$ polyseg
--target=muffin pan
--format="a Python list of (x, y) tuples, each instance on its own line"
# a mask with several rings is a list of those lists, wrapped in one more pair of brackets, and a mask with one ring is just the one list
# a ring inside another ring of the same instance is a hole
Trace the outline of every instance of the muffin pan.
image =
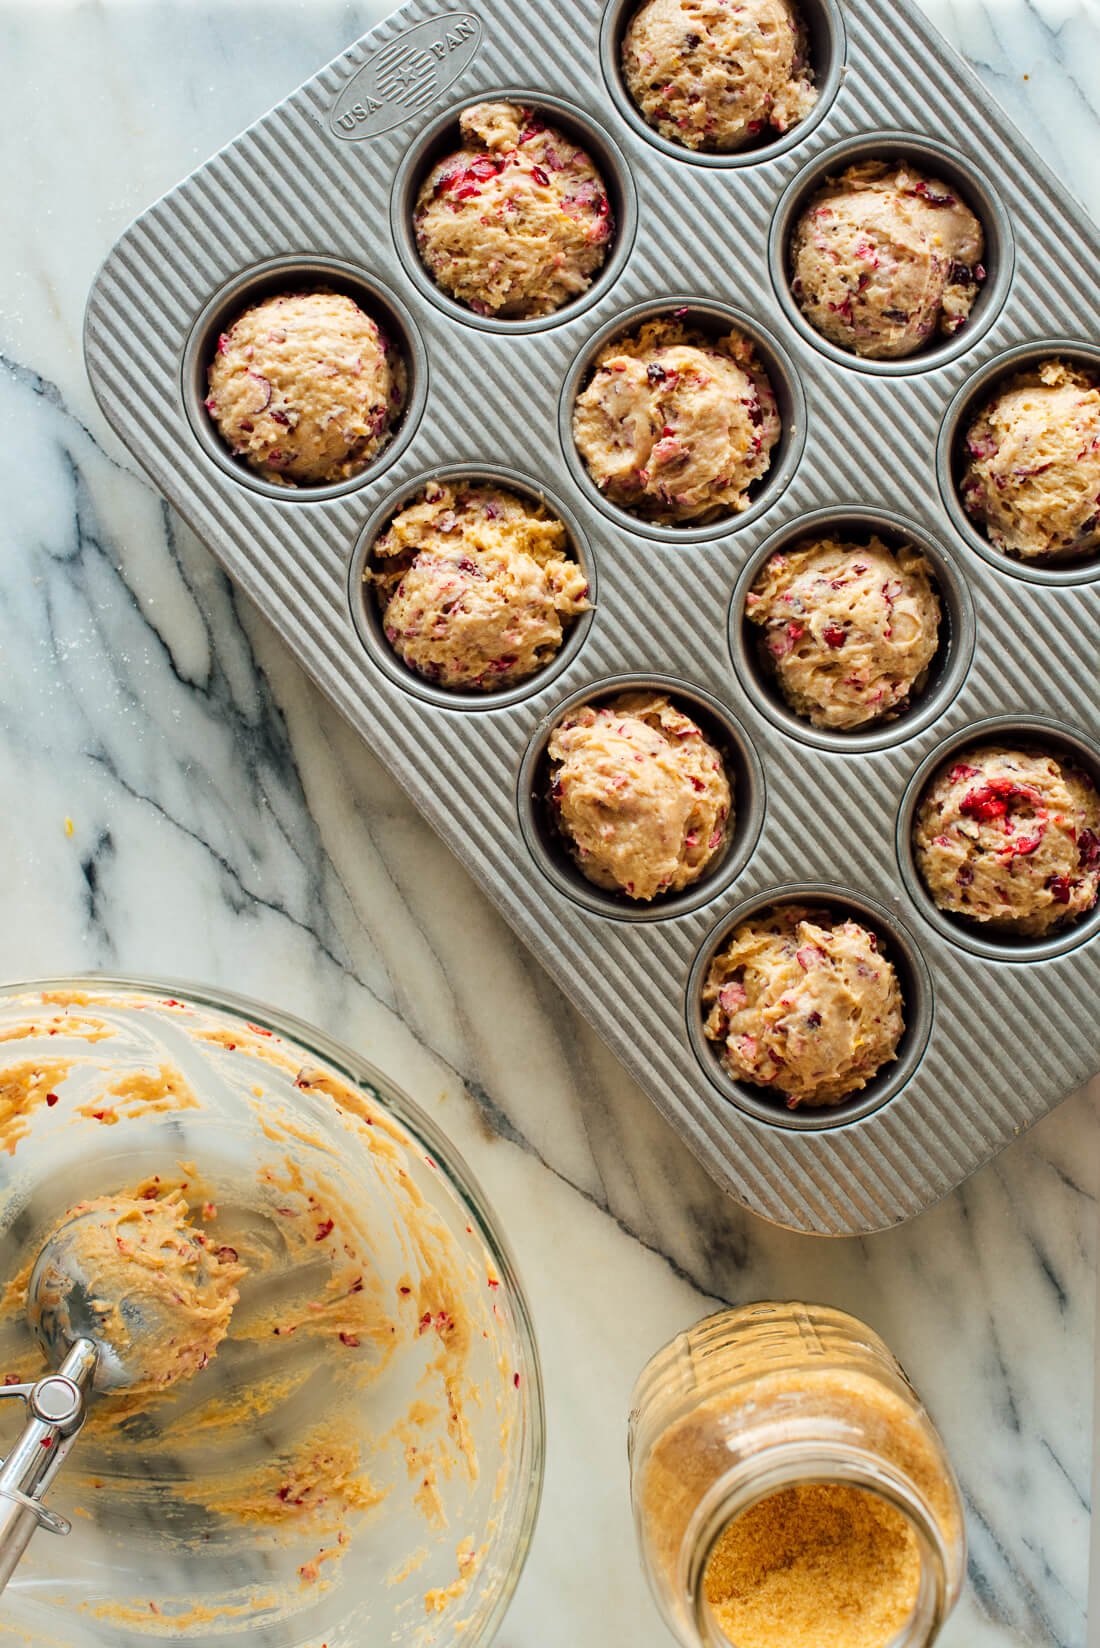
[[(952, 490), (959, 426), (976, 395), (1024, 360), (1055, 352), (1093, 360), (1091, 286), (1100, 237), (955, 56), (907, 0), (804, 0), (823, 96), (803, 126), (733, 158), (680, 151), (643, 126), (625, 98), (614, 59), (627, 5), (575, 0), (541, 30), (510, 0), (481, 0), (475, 13), (411, 4), (372, 31), (136, 220), (104, 263), (85, 321), (88, 370), (105, 415), (158, 485), (276, 626), (308, 672), (357, 728), (714, 1175), (748, 1209), (797, 1230), (844, 1235), (888, 1227), (927, 1208), (1100, 1067), (1100, 1023), (1086, 1007), (1100, 988), (1100, 912), (1043, 944), (1001, 944), (952, 922), (932, 907), (913, 871), (907, 833), (920, 786), (950, 750), (990, 732), (1074, 748), (1093, 769), (1099, 564), (1032, 569), (999, 557), (961, 513)], [(571, 627), (562, 654), (535, 678), (498, 696), (446, 693), (418, 680), (389, 652), (361, 576), (374, 534), (428, 477), (459, 473), (540, 493), (560, 512), (591, 581), (596, 606)], [(651, 313), (682, 308), (718, 327), (734, 324), (754, 340), (778, 396), (784, 428), (771, 468), (744, 514), (694, 530), (651, 526), (598, 498), (571, 443), (571, 403), (599, 343)], [(418, 179), (466, 105), (513, 89), (591, 145), (615, 205), (617, 230), (606, 267), (577, 302), (539, 321), (486, 322), (437, 293), (415, 261), (408, 215)], [(699, 988), (711, 955), (741, 914), (795, 896), (864, 914), (900, 970), (908, 1021), (899, 1057), (864, 1091), (825, 1115), (793, 1112), (728, 1079), (700, 1028)], [(694, 889), (638, 910), (585, 884), (547, 828), (540, 777), (548, 729), (567, 705), (633, 684), (659, 684), (703, 716), (730, 753), (737, 821), (728, 853)], [(741, 602), (764, 550), (828, 522), (911, 536), (933, 561), (945, 611), (945, 641), (923, 694), (904, 717), (862, 735), (821, 735), (785, 711), (751, 655)], [(799, 200), (855, 152), (924, 156), (929, 170), (952, 179), (984, 219), (990, 272), (970, 326), (905, 362), (864, 363), (806, 333), (786, 290), (786, 240)], [(203, 406), (205, 364), (219, 328), (255, 295), (310, 283), (355, 293), (406, 353), (410, 395), (394, 437), (365, 472), (335, 487), (289, 489), (265, 483), (222, 449)]]

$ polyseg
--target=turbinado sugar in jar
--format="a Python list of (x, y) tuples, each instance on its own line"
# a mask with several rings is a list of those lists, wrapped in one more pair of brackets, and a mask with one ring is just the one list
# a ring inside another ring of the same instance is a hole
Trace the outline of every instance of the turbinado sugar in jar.
[(961, 1589), (966, 1553), (963, 1514), (955, 1475), (931, 1420), (888, 1347), (865, 1324), (831, 1307), (761, 1303), (711, 1316), (667, 1346), (646, 1366), (635, 1389), (630, 1428), (631, 1493), (642, 1558), (660, 1612), (683, 1648), (897, 1648), (922, 1648), (935, 1640)]

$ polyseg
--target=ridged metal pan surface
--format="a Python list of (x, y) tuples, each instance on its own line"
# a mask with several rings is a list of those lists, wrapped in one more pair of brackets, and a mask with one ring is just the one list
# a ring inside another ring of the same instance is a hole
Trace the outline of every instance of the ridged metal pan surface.
[[(584, 0), (534, 12), (509, 0), (450, 10), (415, 0), (354, 45), (137, 219), (109, 256), (91, 292), (86, 325), (87, 367), (104, 413), (159, 487), (273, 622), (311, 676), (367, 740), (510, 921), (729, 1192), (749, 1209), (797, 1230), (840, 1235), (883, 1229), (927, 1209), (1100, 1066), (1100, 939), (1090, 918), (1045, 946), (977, 945), (928, 904), (907, 860), (914, 774), (983, 723), (1060, 742), (1094, 765), (1100, 589), (1096, 563), (1058, 572), (1019, 568), (984, 547), (952, 502), (952, 448), (960, 417), (1000, 362), (1067, 349), (1085, 356), (1093, 330), (1100, 237), (952, 52), (905, 0), (806, 0), (822, 97), (810, 119), (771, 147), (725, 160), (690, 158), (647, 132), (621, 92), (614, 65), (623, 5)], [(422, 478), (446, 469), (505, 478), (555, 502), (594, 581), (598, 602), (553, 670), (497, 700), (447, 699), (387, 661), (360, 601), (364, 532)], [(753, 507), (736, 521), (685, 534), (649, 527), (603, 503), (578, 467), (568, 441), (569, 395), (597, 336), (632, 312), (677, 303), (741, 318), (774, 374), (786, 425), (783, 446)], [(732, 750), (741, 791), (734, 855), (699, 891), (639, 918), (586, 892), (545, 837), (528, 799), (548, 728), (563, 704), (626, 678), (676, 682)], [(517, 93), (586, 140), (610, 183), (620, 230), (609, 264), (582, 300), (542, 322), (482, 322), (436, 292), (410, 249), (407, 215), (419, 168), (463, 106), (499, 92)], [(929, 547), (945, 597), (949, 640), (920, 713), (848, 743), (819, 739), (773, 702), (744, 644), (736, 603), (751, 564), (811, 515), (869, 520)], [(907, 991), (907, 1028), (899, 1059), (858, 1100), (822, 1117), (784, 1116), (726, 1078), (699, 1032), (700, 971), (735, 915), (804, 890), (850, 906), (882, 933)], [(412, 379), (405, 419), (379, 464), (352, 482), (301, 495), (259, 481), (223, 453), (202, 423), (202, 370), (218, 324), (248, 294), (291, 283), (296, 273), (359, 292), (403, 341)], [(813, 180), (859, 151), (926, 156), (930, 173), (956, 179), (981, 211), (989, 239), (989, 277), (971, 322), (950, 344), (883, 370), (837, 354), (808, 332), (784, 289), (782, 231)]]

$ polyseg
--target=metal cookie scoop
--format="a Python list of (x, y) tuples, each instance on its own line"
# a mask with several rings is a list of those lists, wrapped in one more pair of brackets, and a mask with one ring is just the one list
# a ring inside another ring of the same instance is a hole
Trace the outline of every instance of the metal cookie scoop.
[(32, 1269), (26, 1300), (27, 1319), (46, 1357), (58, 1370), (35, 1382), (0, 1387), (0, 1397), (18, 1397), (26, 1402), (27, 1424), (0, 1468), (0, 1591), (7, 1584), (36, 1527), (67, 1535), (72, 1525), (40, 1503), (84, 1423), (90, 1389), (106, 1393), (165, 1387), (202, 1367), (225, 1330), (237, 1292), (219, 1282), (219, 1263), (208, 1255), (201, 1237), (186, 1223), (186, 1207), (167, 1200), (142, 1202), (119, 1196), (79, 1205), (49, 1236)]
[(56, 1534), (67, 1534), (72, 1527), (68, 1520), (46, 1509), (40, 1502), (85, 1421), (85, 1392), (96, 1370), (97, 1346), (83, 1338), (74, 1344), (56, 1374), (48, 1375), (34, 1383), (0, 1387), (0, 1398), (22, 1397), (26, 1404), (27, 1422), (22, 1433), (0, 1468), (0, 1590), (7, 1584), (37, 1526)]
[(86, 1418), (86, 1394), (93, 1383), (110, 1385), (113, 1365), (122, 1368), (113, 1352), (97, 1332), (96, 1313), (81, 1277), (66, 1278), (64, 1270), (69, 1223), (60, 1225), (40, 1253), (31, 1274), (26, 1303), (28, 1319), (48, 1359), (59, 1370), (35, 1382), (0, 1387), (0, 1398), (19, 1398), (25, 1402), (27, 1419), (23, 1432), (0, 1467), (0, 1589), (5, 1587), (37, 1527), (62, 1536), (71, 1530), (68, 1520), (46, 1509), (41, 1500), (71, 1448)]

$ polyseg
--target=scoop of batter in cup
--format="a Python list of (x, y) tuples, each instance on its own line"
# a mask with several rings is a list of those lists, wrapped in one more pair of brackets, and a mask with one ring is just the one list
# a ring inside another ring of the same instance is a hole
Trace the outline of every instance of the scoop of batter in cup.
[(933, 900), (941, 909), (997, 931), (1039, 938), (1076, 920), (1095, 906), (1100, 890), (1100, 798), (1090, 777), (1061, 756), (1002, 745), (985, 745), (954, 758), (936, 775), (919, 804), (913, 833), (917, 867)]
[(161, 1390), (193, 1376), (210, 1362), (227, 1334), (244, 1269), (233, 1250), (215, 1246), (191, 1222), (181, 1195), (142, 1199), (123, 1194), (96, 1198), (73, 1206), (46, 1240), (34, 1274), (34, 1328), (42, 1341), (58, 1350), (69, 1348), (77, 1338), (88, 1337), (97, 1345), (101, 1364), (95, 1379), (130, 1395)]
[(207, 411), (229, 449), (267, 479), (290, 486), (327, 484), (361, 472), (383, 449), (405, 404), (406, 374), (402, 356), (373, 319), (348, 296), (332, 291), (281, 293), (249, 307), (218, 339), (217, 352), (208, 369)]
[(377, 592), (386, 639), (406, 665), (429, 681), (450, 688), (491, 692), (528, 679), (558, 654), (570, 624), (588, 606), (588, 582), (582, 569), (570, 556), (565, 525), (542, 506), (493, 485), (431, 482), (396, 515), (375, 544), (366, 576)]
[(559, 130), (544, 124), (531, 109), (509, 102), (474, 104), (459, 117), (462, 147), (435, 164), (420, 187), (413, 219), (416, 244), (423, 263), (438, 286), (478, 315), (517, 319), (551, 314), (584, 292), (607, 258), (615, 226), (606, 185), (589, 155)]
[(733, 7), (724, 0), (648, 0), (632, 16), (622, 43), (622, 70), (627, 89), (648, 124), (666, 138), (694, 150), (720, 152), (736, 151), (772, 132), (783, 133), (805, 118), (817, 100), (803, 20), (790, 0), (746, 0)]
[(968, 513), (981, 523), (993, 547), (1022, 560), (1070, 558), (1100, 549), (1100, 387), (1097, 376), (1052, 358), (1034, 369), (1020, 374), (998, 390), (966, 432), (966, 465), (961, 482), (961, 498)]
[(710, 966), (703, 992), (706, 1036), (717, 1044), (724, 1067), (734, 1079), (783, 1093), (789, 1107), (835, 1105), (865, 1087), (883, 1066), (895, 1059), (904, 1027), (902, 994), (894, 967), (881, 951), (875, 933), (852, 919), (838, 919), (825, 909), (791, 904), (764, 911), (740, 923)]
[(630, 691), (599, 705), (582, 705), (560, 721), (549, 740), (552, 808), (559, 828), (581, 873), (598, 887), (623, 893), (641, 903), (665, 893), (679, 891), (696, 881), (727, 845), (732, 818), (731, 786), (721, 756), (692, 719), (658, 691)]
[(594, 483), (608, 500), (650, 521), (694, 526), (748, 508), (751, 487), (767, 473), (781, 428), (773, 388), (750, 342), (735, 330), (716, 339), (674, 317), (647, 321), (636, 333), (612, 340), (597, 355), (590, 379), (577, 399), (573, 415), (573, 436)]
[(912, 546), (893, 550), (874, 536), (859, 545), (826, 537), (769, 557), (746, 599), (746, 616), (762, 629), (762, 651), (788, 703), (800, 715), (820, 728), (850, 730), (902, 713), (923, 684), (939, 643), (940, 604), (928, 561)]
[(949, 338), (965, 325), (985, 276), (983, 227), (974, 213), (951, 187), (904, 164), (869, 161), (853, 165), (818, 192), (798, 220), (790, 247), (792, 294), (808, 321), (830, 342), (870, 359), (896, 359), (913, 355), (938, 334)]

